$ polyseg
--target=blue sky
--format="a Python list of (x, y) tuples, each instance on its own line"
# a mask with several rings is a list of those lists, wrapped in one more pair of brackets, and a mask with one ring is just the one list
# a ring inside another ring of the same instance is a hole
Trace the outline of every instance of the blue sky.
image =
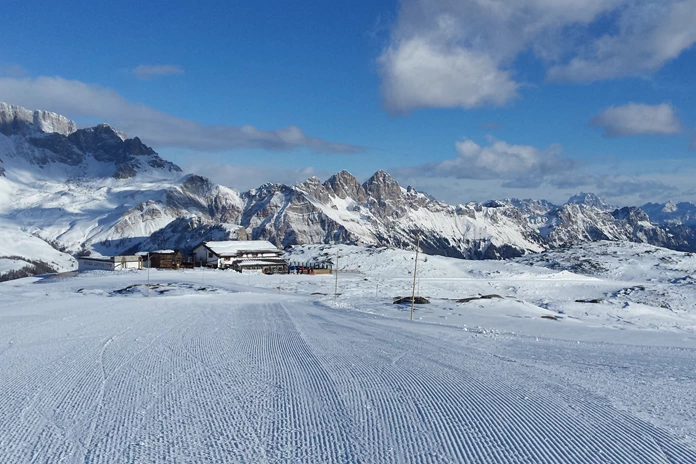
[(452, 203), (507, 197), (544, 198), (559, 202), (579, 191), (593, 191), (618, 204), (641, 204), (648, 201), (695, 200), (696, 99), (693, 78), (696, 73), (696, 0), (426, 0), (330, 2), (321, 1), (195, 2), (89, 2), (45, 2), (4, 0), (4, 40), (0, 50), (0, 101), (59, 112), (85, 126), (104, 121), (151, 145), (166, 158), (240, 191), (267, 181), (294, 183), (315, 174), (323, 179), (343, 168), (364, 179), (378, 169), (388, 170), (402, 185), (410, 185)]

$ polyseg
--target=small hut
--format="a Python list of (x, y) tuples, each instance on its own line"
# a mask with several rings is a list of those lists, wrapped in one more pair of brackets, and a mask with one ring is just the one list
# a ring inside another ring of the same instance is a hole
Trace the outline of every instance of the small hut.
[[(181, 251), (167, 250), (157, 250), (149, 253), (150, 267), (160, 269), (179, 269), (182, 265), (183, 259)], [(147, 260), (147, 256), (143, 259)]]

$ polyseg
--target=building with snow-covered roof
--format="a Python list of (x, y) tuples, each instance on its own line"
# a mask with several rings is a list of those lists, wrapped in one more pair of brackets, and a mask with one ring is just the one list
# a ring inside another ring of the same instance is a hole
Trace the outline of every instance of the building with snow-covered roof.
[(207, 241), (195, 246), (192, 253), (196, 265), (226, 269), (230, 268), (242, 272), (246, 270), (260, 270), (266, 273), (278, 273), (287, 272), (287, 264), (283, 257), (283, 251), (268, 241), (260, 240), (251, 240), (247, 241)]

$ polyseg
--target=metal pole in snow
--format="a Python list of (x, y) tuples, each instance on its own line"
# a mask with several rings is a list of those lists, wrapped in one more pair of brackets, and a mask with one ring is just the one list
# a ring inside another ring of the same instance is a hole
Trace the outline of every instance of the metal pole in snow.
[(147, 263), (148, 267), (147, 274), (147, 297), (149, 297), (150, 291), (150, 259), (149, 252), (148, 250), (147, 257)]
[(415, 299), (416, 281), (417, 269), (418, 256), (420, 239), (420, 234), (418, 234), (417, 241), (416, 253), (414, 267), (414, 273), (412, 293), (411, 311), (410, 316), (410, 320), (413, 320), (414, 309)]
[(339, 250), (337, 250), (336, 258), (335, 275), (335, 290), (334, 294), (336, 299), (338, 295), (338, 266), (339, 254)]

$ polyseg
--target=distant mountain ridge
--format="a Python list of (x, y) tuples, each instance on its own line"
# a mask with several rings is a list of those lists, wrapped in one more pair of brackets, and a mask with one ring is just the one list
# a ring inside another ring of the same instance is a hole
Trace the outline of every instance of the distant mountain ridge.
[(663, 204), (653, 203), (647, 203), (640, 208), (647, 213), (653, 222), (665, 225), (679, 225), (696, 226), (696, 204), (685, 202), (674, 203), (670, 201)]
[(119, 179), (131, 178), (137, 174), (165, 172), (174, 173), (181, 173), (181, 169), (173, 163), (163, 160), (155, 151), (143, 144), (138, 137), (129, 139), (106, 124), (101, 124), (91, 128), (77, 129), (77, 125), (66, 117), (46, 111), (32, 111), (16, 106), (0, 103), (0, 153), (1, 165), (5, 174), (10, 168), (11, 163), (25, 169), (27, 165), (42, 168), (58, 167), (66, 178), (110, 176)]
[(419, 236), (422, 249), (427, 253), (470, 259), (504, 259), (587, 241), (614, 240), (644, 243), (685, 251), (696, 251), (694, 204), (663, 205), (649, 204), (643, 208), (613, 208), (597, 196), (586, 192), (574, 196), (563, 206), (543, 200), (510, 199), (450, 206), (410, 187), (403, 188), (387, 172), (379, 171), (362, 183), (346, 170), (335, 174), (323, 182), (315, 177), (293, 186), (269, 183), (243, 193), (219, 185), (193, 173), (182, 177), (181, 169), (135, 138), (129, 139), (106, 124), (79, 130), (72, 121), (54, 113), (29, 110), (0, 103), (0, 197), (0, 228), (41, 238), (73, 253), (88, 251), (109, 254), (169, 248), (188, 248), (207, 238), (240, 238), (265, 239), (284, 247), (296, 244), (339, 243), (413, 248)]

